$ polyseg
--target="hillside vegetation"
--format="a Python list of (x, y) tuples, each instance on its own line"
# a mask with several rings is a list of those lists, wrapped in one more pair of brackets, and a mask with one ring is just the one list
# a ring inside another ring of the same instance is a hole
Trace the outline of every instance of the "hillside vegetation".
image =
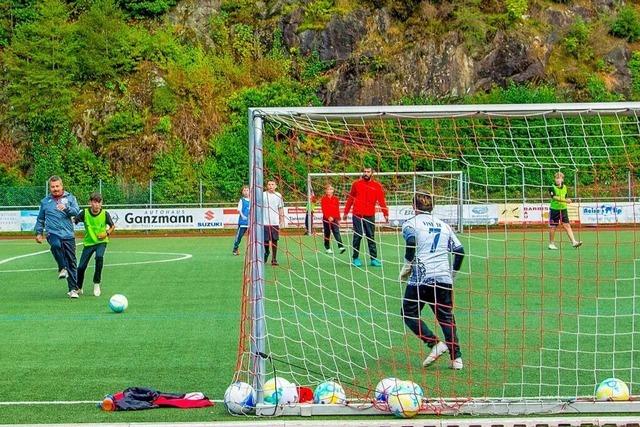
[(246, 108), (250, 106), (268, 106), (474, 102), (533, 102), (634, 100), (640, 95), (640, 54), (635, 52), (640, 35), (640, 9), (637, 3), (608, 0), (579, 1), (513, 0), (408, 1), (360, 0), (255, 1), (251, 0), (6, 0), (0, 1), (0, 188), (31, 185), (41, 187), (50, 174), (61, 174), (69, 186), (93, 186), (97, 181), (131, 183), (152, 180), (164, 189), (158, 200), (180, 201), (197, 191), (199, 181), (207, 182), (207, 201), (234, 201), (248, 175)]

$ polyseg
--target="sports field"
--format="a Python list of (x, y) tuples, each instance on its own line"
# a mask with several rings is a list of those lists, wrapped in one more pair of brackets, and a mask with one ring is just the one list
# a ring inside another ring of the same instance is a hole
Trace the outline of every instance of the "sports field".
[[(307, 352), (311, 364), (352, 368), (358, 384), (365, 385), (378, 374), (417, 375), (427, 394), (442, 393), (464, 396), (568, 395), (585, 392), (596, 376), (615, 373), (634, 387), (640, 372), (633, 360), (636, 329), (635, 259), (640, 250), (635, 229), (580, 233), (585, 245), (577, 251), (565, 246), (558, 252), (547, 251), (543, 232), (477, 233), (462, 237), (470, 255), (462, 268), (472, 274), (459, 277), (456, 287), (457, 318), (466, 367), (462, 372), (447, 371), (445, 363), (423, 371), (420, 367), (422, 349), (414, 337), (405, 333), (398, 311), (400, 287), (391, 288), (401, 250), (386, 250), (383, 270), (354, 271), (346, 262), (313, 251), (316, 246), (311, 237), (290, 237), (283, 243), (290, 253), (281, 254), (282, 267), (267, 267), (267, 281), (283, 285), (282, 302), (294, 297), (306, 313), (314, 308), (299, 298), (306, 290), (318, 293), (305, 301), (323, 301), (322, 307), (335, 306), (339, 300), (352, 302), (354, 308), (341, 311), (355, 317), (341, 324), (331, 312), (313, 319), (282, 322), (298, 310), (274, 311), (275, 325), (284, 324), (281, 340), (274, 334), (270, 352), (279, 355), (288, 343), (289, 361), (296, 361), (305, 349), (323, 347), (323, 339), (333, 343), (352, 342), (344, 327), (307, 329), (297, 326), (320, 319), (342, 325), (357, 324), (361, 343), (391, 329), (388, 355), (379, 351), (380, 362), (370, 363), (369, 345), (336, 346), (332, 363)], [(65, 282), (57, 280), (55, 265), (47, 249), (30, 240), (0, 240), (0, 401), (56, 401), (99, 400), (104, 395), (131, 386), (149, 386), (165, 391), (199, 391), (219, 400), (233, 376), (238, 338), (242, 257), (231, 256), (231, 237), (154, 237), (150, 238), (114, 238), (106, 254), (102, 296), (68, 300)], [(221, 403), (212, 408), (185, 411), (168, 409), (126, 413), (103, 413), (91, 404), (65, 405), (0, 406), (0, 423), (61, 422), (201, 421), (230, 419)], [(365, 291), (326, 292), (340, 283), (365, 283), (390, 291), (361, 298)], [(121, 292), (129, 298), (129, 309), (123, 314), (112, 314), (107, 307), (108, 295)], [(389, 307), (388, 323), (377, 324), (370, 307)], [(324, 291), (308, 285), (292, 295), (290, 283), (302, 283), (328, 283)], [(369, 360), (369, 374), (357, 370), (357, 359)], [(392, 248), (398, 237), (387, 234), (380, 239)], [(519, 386), (523, 373), (525, 383), (539, 384), (541, 376), (546, 386)], [(294, 368), (278, 365), (285, 372), (298, 372)], [(310, 280), (310, 267), (319, 271)], [(87, 274), (90, 295), (91, 267)], [(296, 262), (302, 256), (308, 263)]]

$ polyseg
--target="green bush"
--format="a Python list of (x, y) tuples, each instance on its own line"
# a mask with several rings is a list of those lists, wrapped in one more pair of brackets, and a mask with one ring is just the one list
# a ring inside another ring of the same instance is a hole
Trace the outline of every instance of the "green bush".
[(169, 152), (159, 153), (154, 160), (152, 177), (154, 182), (154, 199), (159, 203), (194, 203), (198, 201), (198, 190), (199, 188), (194, 167), (195, 163), (181, 142), (175, 141)]
[(129, 12), (130, 15), (140, 17), (146, 16), (151, 17), (161, 15), (167, 12), (170, 8), (176, 4), (176, 0), (120, 0), (120, 4), (122, 8)]
[(127, 110), (123, 111), (117, 112), (107, 119), (104, 125), (100, 130), (100, 134), (99, 139), (103, 141), (110, 141), (124, 139), (141, 133), (144, 129), (145, 122), (143, 117), (139, 112), (132, 110)]
[(172, 125), (171, 120), (171, 118), (167, 116), (162, 116), (159, 120), (155, 127), (154, 126), (154, 131), (157, 133), (165, 135), (169, 135), (171, 132)]
[(578, 17), (567, 34), (564, 42), (565, 48), (569, 54), (576, 58), (581, 60), (590, 59), (593, 55), (592, 51), (589, 44), (590, 29), (586, 22), (582, 18)]
[(152, 111), (157, 114), (164, 115), (171, 114), (176, 111), (177, 105), (177, 101), (176, 97), (171, 88), (166, 85), (155, 88), (153, 93), (152, 104)]
[(632, 100), (640, 100), (640, 51), (634, 51), (628, 63), (628, 65), (631, 75), (632, 80), (632, 84), (631, 88), (632, 92), (631, 94)]
[(506, 5), (509, 17), (514, 20), (521, 19), (526, 13), (528, 9), (528, 0), (506, 0)]
[(613, 93), (608, 90), (603, 80), (599, 77), (594, 75), (588, 78), (586, 88), (588, 96), (588, 100), (591, 102), (607, 102), (618, 101), (622, 100), (622, 96), (618, 94)]
[(611, 26), (610, 33), (614, 36), (628, 40), (630, 42), (634, 42), (640, 39), (640, 16), (633, 5), (628, 5), (621, 8), (616, 18)]

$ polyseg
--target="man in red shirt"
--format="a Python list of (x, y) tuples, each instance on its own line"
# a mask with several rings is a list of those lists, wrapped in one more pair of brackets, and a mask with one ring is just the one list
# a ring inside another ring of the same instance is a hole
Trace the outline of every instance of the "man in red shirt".
[(330, 246), (330, 241), (331, 233), (333, 233), (339, 248), (340, 254), (344, 253), (346, 249), (343, 244), (339, 229), (340, 212), (339, 207), (340, 202), (339, 198), (334, 195), (334, 188), (331, 184), (327, 184), (325, 188), (325, 194), (320, 201), (323, 218), (323, 228), (325, 252), (329, 255), (333, 253)]
[(359, 250), (363, 232), (367, 239), (369, 253), (371, 260), (371, 266), (378, 267), (382, 265), (377, 256), (377, 249), (375, 241), (375, 217), (376, 205), (377, 203), (380, 207), (387, 222), (390, 214), (386, 204), (384, 190), (381, 184), (373, 179), (373, 172), (371, 167), (365, 167), (361, 178), (353, 182), (346, 203), (344, 215), (344, 221), (353, 206), (353, 227), (354, 231), (353, 244), (353, 265), (357, 267), (361, 267), (362, 263), (359, 258)]

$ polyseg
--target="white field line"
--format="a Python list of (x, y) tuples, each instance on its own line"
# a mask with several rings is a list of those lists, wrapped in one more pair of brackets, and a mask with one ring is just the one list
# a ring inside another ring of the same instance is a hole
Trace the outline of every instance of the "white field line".
[(49, 250), (45, 250), (43, 251), (35, 252), (12, 257), (1, 260), (0, 261), (0, 265), (19, 259), (38, 255), (50, 252)]
[[(192, 258), (192, 254), (182, 253), (160, 252), (123, 251), (111, 251), (109, 253), (143, 254), (150, 255), (172, 255), (177, 257), (167, 259), (132, 262), (119, 263), (105, 264), (104, 267), (125, 266), (151, 264), (163, 263), (180, 261)], [(29, 272), (44, 271), (57, 270), (57, 268), (54, 267), (50, 268), (23, 269), (5, 270), (0, 270), (0, 273), (12, 273)], [(29, 256), (45, 253), (49, 250), (23, 255), (16, 257), (0, 260), (0, 264)]]

